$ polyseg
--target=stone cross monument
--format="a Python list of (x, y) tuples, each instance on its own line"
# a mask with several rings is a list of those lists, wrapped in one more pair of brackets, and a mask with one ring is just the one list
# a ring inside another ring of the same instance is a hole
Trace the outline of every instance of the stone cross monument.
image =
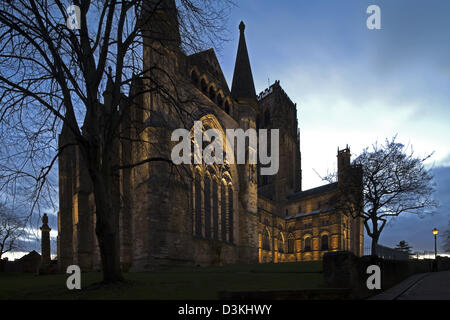
[(50, 253), (50, 233), (51, 229), (48, 225), (48, 218), (47, 214), (44, 214), (42, 220), (43, 224), (40, 229), (41, 231), (41, 247), (42, 261), (42, 265), (49, 265), (50, 263), (51, 258)]

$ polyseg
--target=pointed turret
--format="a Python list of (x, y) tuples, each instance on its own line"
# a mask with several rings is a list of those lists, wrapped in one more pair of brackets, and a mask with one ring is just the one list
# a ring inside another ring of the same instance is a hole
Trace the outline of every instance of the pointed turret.
[(237, 99), (256, 99), (256, 94), (253, 79), (249, 58), (244, 34), (245, 28), (245, 24), (241, 21), (240, 26), (239, 24), (240, 36), (239, 43), (236, 60), (232, 84), (231, 94), (232, 98)]

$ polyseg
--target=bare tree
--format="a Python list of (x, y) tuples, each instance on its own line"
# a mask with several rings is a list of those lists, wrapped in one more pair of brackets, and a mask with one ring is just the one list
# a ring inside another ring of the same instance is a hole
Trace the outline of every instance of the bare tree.
[[(424, 167), (424, 163), (431, 155), (423, 157), (416, 157), (413, 150), (400, 143), (396, 142), (395, 136), (390, 141), (386, 139), (385, 145), (374, 144), (371, 148), (365, 148), (361, 154), (353, 161), (353, 165), (361, 169), (362, 177), (355, 175), (349, 177), (340, 185), (336, 202), (336, 207), (346, 214), (363, 219), (366, 232), (372, 238), (371, 251), (372, 255), (376, 255), (376, 249), (381, 234), (389, 219), (407, 213), (421, 215), (431, 213), (430, 209), (434, 208), (437, 204), (433, 198), (434, 186), (431, 173)], [(336, 174), (331, 174), (323, 179), (329, 181), (336, 181)]]
[[(92, 185), (96, 210), (96, 233), (100, 249), (104, 282), (121, 281), (118, 227), (118, 210), (110, 200), (116, 192), (113, 182), (119, 170), (151, 161), (171, 161), (156, 157), (118, 166), (115, 162), (114, 145), (126, 138), (121, 134), (125, 116), (140, 106), (132, 102), (140, 96), (156, 91), (171, 105), (173, 114), (185, 113), (186, 97), (181, 97), (174, 83), (159, 64), (144, 67), (143, 46), (150, 41), (159, 43), (162, 52), (178, 40), (183, 51), (197, 51), (209, 44), (215, 45), (223, 41), (224, 27), (229, 1), (197, 0), (180, 0), (175, 8), (175, 0), (140, 0), (110, 1), (98, 0), (73, 2), (80, 10), (79, 30), (68, 28), (65, 23), (69, 17), (66, 11), (72, 1), (49, 0), (16, 0), (0, 2), (0, 138), (5, 148), (1, 151), (2, 161), (0, 165), (0, 190), (16, 197), (25, 194), (33, 199), (33, 209), (38, 199), (46, 198), (52, 204), (56, 189), (50, 183), (53, 168), (60, 154), (67, 148), (75, 146), (79, 148), (82, 164), (87, 169)], [(58, 146), (57, 137), (63, 125), (74, 136), (70, 143)], [(180, 30), (173, 34), (161, 32), (163, 28)], [(102, 98), (107, 87), (109, 98)], [(137, 90), (135, 83), (146, 84)]]
[(24, 231), (25, 221), (19, 217), (15, 216), (8, 207), (4, 204), (0, 202), (0, 260), (4, 254), (16, 250), (20, 248), (20, 237), (24, 236)]

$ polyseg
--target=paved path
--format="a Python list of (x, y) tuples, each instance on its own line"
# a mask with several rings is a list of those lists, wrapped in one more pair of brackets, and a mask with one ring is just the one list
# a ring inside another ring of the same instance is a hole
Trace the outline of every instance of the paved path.
[(436, 272), (416, 274), (397, 285), (376, 296), (369, 299), (374, 300), (450, 300), (450, 271), (443, 271), (441, 272)]

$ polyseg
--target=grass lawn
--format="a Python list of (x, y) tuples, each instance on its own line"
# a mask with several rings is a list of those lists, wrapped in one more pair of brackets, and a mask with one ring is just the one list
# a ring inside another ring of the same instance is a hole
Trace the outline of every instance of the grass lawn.
[(321, 261), (273, 264), (234, 265), (219, 267), (208, 267), (174, 268), (163, 271), (140, 273), (124, 273), (126, 282), (120, 284), (105, 286), (98, 285), (102, 278), (100, 272), (82, 273), (82, 290), (69, 291), (66, 287), (66, 280), (68, 276), (64, 274), (36, 276), (32, 274), (0, 273), (0, 299), (169, 299), (183, 300), (188, 299), (217, 299), (220, 291), (290, 290), (309, 288), (320, 288), (324, 286)]

